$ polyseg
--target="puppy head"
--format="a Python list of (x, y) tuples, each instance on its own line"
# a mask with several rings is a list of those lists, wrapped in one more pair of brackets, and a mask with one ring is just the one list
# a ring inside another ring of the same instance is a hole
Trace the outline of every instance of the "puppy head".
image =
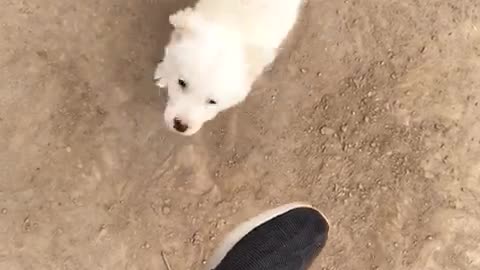
[(173, 130), (185, 135), (191, 135), (197, 132), (205, 122), (214, 118), (218, 113), (231, 107), (243, 101), (248, 93), (250, 85), (247, 79), (247, 69), (241, 41), (235, 34), (228, 31), (219, 26), (205, 20), (191, 10), (184, 10), (170, 17), (170, 21), (175, 28), (170, 42), (165, 49), (165, 56), (162, 64), (162, 85), (168, 87), (168, 101), (164, 116), (167, 126)]

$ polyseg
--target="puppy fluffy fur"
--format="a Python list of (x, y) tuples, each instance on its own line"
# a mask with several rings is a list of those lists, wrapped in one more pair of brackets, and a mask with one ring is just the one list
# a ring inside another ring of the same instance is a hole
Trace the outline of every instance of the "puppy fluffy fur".
[(187, 8), (171, 15), (169, 19), (174, 28), (169, 44), (165, 48), (164, 59), (157, 67), (154, 78), (159, 88), (168, 88), (168, 100), (164, 115), (165, 122), (169, 128), (184, 135), (191, 135), (197, 132), (205, 122), (211, 120), (220, 112), (238, 104), (246, 98), (255, 80), (274, 59), (281, 44), (295, 24), (303, 0), (200, 0), (194, 8)]

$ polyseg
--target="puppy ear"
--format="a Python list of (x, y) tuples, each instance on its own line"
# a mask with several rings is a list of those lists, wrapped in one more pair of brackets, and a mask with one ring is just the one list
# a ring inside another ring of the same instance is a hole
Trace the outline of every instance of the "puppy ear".
[(154, 73), (154, 77), (153, 79), (156, 85), (160, 88), (166, 88), (167, 86), (167, 81), (165, 77), (164, 70), (163, 62), (162, 60), (159, 64), (158, 62), (156, 69)]
[(179, 11), (174, 14), (170, 15), (169, 20), (170, 24), (177, 30), (186, 31), (190, 31), (193, 29), (194, 25), (194, 19), (196, 16), (194, 10), (191, 8), (186, 8), (184, 9)]

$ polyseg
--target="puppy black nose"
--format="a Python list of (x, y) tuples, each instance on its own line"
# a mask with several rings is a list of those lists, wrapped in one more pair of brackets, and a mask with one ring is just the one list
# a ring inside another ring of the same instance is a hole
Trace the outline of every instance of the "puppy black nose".
[(181, 133), (185, 132), (188, 128), (188, 125), (184, 124), (180, 119), (176, 118), (174, 118), (173, 123), (174, 124), (173, 126), (175, 130)]

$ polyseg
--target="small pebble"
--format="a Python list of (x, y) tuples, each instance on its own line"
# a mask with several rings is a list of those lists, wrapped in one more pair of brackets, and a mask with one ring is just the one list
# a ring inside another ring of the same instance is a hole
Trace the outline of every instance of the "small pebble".
[(322, 127), (320, 131), (322, 135), (332, 135), (336, 132), (332, 129), (327, 127)]
[(170, 207), (166, 206), (165, 205), (162, 209), (162, 213), (166, 215), (168, 215), (171, 211)]
[(199, 233), (198, 232), (196, 233), (192, 236), (191, 242), (193, 245), (197, 245), (201, 243), (201, 237)]
[(8, 210), (5, 208), (4, 207), (1, 211), (1, 213), (5, 215), (6, 214), (8, 213)]
[(72, 151), (71, 147), (67, 146), (69, 147), (66, 147), (66, 152), (70, 153)]
[(226, 223), (226, 221), (222, 219), (220, 220), (216, 223), (216, 228), (219, 229), (223, 227)]

